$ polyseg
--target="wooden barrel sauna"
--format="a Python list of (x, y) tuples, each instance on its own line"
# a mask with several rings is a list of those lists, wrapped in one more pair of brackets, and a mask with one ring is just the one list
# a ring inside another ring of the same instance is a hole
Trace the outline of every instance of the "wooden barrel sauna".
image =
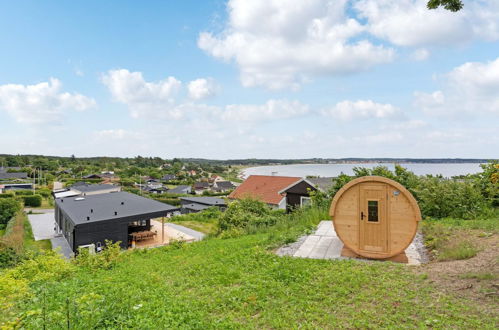
[(419, 206), (411, 193), (399, 183), (387, 178), (376, 176), (366, 176), (352, 180), (340, 189), (333, 198), (330, 210), (330, 214), (335, 231), (346, 247), (355, 253), (366, 258), (381, 259), (389, 258), (403, 253), (414, 239), (421, 216)]

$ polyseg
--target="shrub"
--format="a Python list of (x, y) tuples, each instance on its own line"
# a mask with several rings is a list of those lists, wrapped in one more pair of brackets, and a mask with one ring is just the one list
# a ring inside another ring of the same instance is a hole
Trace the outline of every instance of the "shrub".
[(176, 206), (181, 204), (180, 200), (177, 198), (169, 198), (163, 197), (157, 198), (159, 197), (153, 197), (154, 200), (167, 204), (173, 205)]
[(120, 242), (112, 242), (106, 239), (104, 248), (101, 253), (95, 254), (90, 254), (88, 249), (79, 249), (77, 257), (74, 259), (74, 263), (79, 266), (84, 267), (91, 269), (108, 269), (112, 268), (119, 259), (121, 254)]
[(26, 196), (22, 196), (23, 201), (25, 206), (36, 207), (40, 207), (42, 204), (42, 196), (37, 194), (38, 195)]
[(443, 179), (436, 177), (428, 176), (420, 179), (419, 184), (415, 190), (423, 216), (427, 216), (440, 218), (449, 217), (468, 219), (473, 218), (483, 213), (487, 207), (484, 197), (480, 194), (480, 190), (473, 183), (468, 180), (462, 181), (458, 181), (447, 179)]
[(15, 193), (16, 196), (23, 196), (34, 195), (34, 192), (31, 190), (16, 190)]
[(2, 193), (4, 194), (0, 194), (0, 198), (11, 198), (15, 197), (15, 195), (11, 193)]
[(226, 211), (221, 215), (219, 225), (221, 231), (237, 228), (242, 229), (248, 228), (250, 226), (267, 226), (275, 224), (278, 218), (278, 212), (273, 211), (263, 202), (253, 199), (244, 199), (230, 203)]
[(56, 281), (65, 278), (73, 273), (75, 269), (73, 265), (65, 260), (59, 253), (51, 250), (48, 250), (41, 253), (34, 258), (25, 260), (15, 267), (7, 272), (8, 275), (15, 279), (24, 279), (30, 282), (47, 281)]
[(51, 192), (50, 189), (44, 188), (37, 190), (37, 193), (41, 195), (41, 196), (45, 198), (49, 198), (51, 196)]
[(0, 200), (0, 224), (1, 226), (5, 226), (12, 217), (21, 209), (21, 205), (20, 204), (16, 199), (12, 198), (3, 198), (1, 199)]

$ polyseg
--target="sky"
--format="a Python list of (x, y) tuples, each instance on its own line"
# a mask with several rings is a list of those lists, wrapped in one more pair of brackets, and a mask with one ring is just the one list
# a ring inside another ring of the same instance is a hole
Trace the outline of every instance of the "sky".
[(299, 0), (69, 1), (20, 1), (0, 1), (0, 154), (39, 154), (63, 156), (121, 156), (196, 157), (213, 159), (276, 158), (408, 157), (413, 158), (499, 158), (499, 0), (469, 0), (462, 11), (454, 13), (442, 9), (426, 10), (424, 0)]

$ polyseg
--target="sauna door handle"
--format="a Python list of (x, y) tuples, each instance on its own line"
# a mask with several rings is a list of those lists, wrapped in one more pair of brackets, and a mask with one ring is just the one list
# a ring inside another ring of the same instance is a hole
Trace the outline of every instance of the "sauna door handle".
[(365, 219), (364, 218), (364, 214), (365, 213), (361, 212), (361, 220)]

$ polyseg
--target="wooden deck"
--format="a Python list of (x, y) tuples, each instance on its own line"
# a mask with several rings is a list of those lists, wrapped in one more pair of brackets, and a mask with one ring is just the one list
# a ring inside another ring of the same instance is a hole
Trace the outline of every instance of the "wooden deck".
[(168, 244), (173, 241), (180, 241), (191, 242), (195, 241), (195, 238), (167, 225), (165, 222), (164, 227), (164, 238), (162, 238), (162, 226), (161, 219), (155, 219), (151, 221), (151, 227), (150, 232), (158, 233), (152, 237), (148, 239), (141, 240), (136, 242), (135, 248), (147, 248), (163, 246)]

